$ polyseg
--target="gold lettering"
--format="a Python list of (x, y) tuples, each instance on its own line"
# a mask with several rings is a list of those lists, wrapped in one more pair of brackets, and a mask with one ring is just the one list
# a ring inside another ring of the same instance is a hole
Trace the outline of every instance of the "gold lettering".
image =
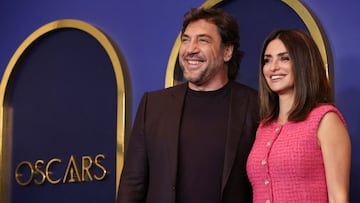
[(44, 164), (44, 160), (37, 160), (34, 165), (34, 167), (35, 175), (40, 175), (40, 180), (36, 179), (36, 176), (34, 178), (34, 183), (38, 185), (40, 185), (44, 183), (46, 178), (45, 174), (41, 169)]
[[(93, 181), (93, 178), (90, 172), (90, 169), (92, 166), (93, 161), (91, 157), (89, 156), (83, 156), (82, 159), (82, 181), (87, 181), (85, 180)], [(85, 177), (85, 175), (86, 173), (88, 178)]]
[(58, 180), (53, 180), (50, 175), (54, 172), (51, 172), (50, 169), (51, 168), (53, 163), (56, 162), (61, 163), (62, 161), (60, 159), (56, 158), (53, 159), (52, 158), (46, 166), (46, 175), (48, 182), (52, 184), (56, 184), (60, 183), (61, 179), (62, 178), (56, 179)]
[(99, 159), (105, 159), (105, 155), (101, 154), (98, 154), (95, 158), (95, 165), (100, 168), (103, 172), (104, 173), (100, 176), (95, 175), (97, 174), (94, 175), (95, 180), (98, 180), (99, 181), (104, 179), (107, 173), (107, 171), (105, 167), (101, 164), (101, 160)]
[(77, 182), (81, 182), (80, 176), (77, 164), (76, 165), (76, 161), (73, 155), (71, 155), (63, 180), (63, 182), (64, 184), (67, 180), (68, 175), (70, 175), (68, 182), (72, 183)]
[[(50, 184), (69, 183), (81, 182), (90, 181), (100, 181), (106, 178), (108, 172), (105, 166), (101, 162), (107, 157), (103, 154), (97, 154), (94, 159), (90, 156), (82, 156), (81, 165), (81, 177), (79, 171), (79, 165), (78, 165), (74, 155), (71, 155), (67, 163), (66, 171), (65, 172), (63, 178), (59, 177), (54, 177), (54, 166), (57, 163), (63, 163), (62, 159), (57, 158), (53, 158), (47, 163), (41, 159), (35, 161), (34, 165), (28, 161), (23, 161), (18, 164), (15, 170), (15, 178), (17, 183), (22, 186), (27, 186), (33, 181), (37, 185), (43, 185), (47, 180)], [(64, 171), (60, 171), (61, 174)]]
[[(31, 163), (27, 161), (22, 161), (22, 162), (18, 164), (15, 172), (15, 178), (18, 184), (22, 186), (26, 186), (30, 184), (33, 178), (34, 172), (34, 170)], [(29, 168), (31, 173), (29, 179), (26, 181), (22, 182), (21, 177), (24, 175), (20, 173), (20, 169), (24, 166), (27, 165)]]

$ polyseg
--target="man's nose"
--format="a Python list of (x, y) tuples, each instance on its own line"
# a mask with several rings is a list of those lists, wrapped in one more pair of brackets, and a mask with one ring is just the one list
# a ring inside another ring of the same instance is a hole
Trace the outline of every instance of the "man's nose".
[(187, 51), (189, 54), (196, 53), (199, 51), (198, 43), (194, 40), (193, 40), (189, 42), (187, 49)]

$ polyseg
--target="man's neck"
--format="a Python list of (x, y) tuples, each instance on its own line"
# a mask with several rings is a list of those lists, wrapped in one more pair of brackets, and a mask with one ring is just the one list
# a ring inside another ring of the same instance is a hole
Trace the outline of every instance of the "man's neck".
[(213, 81), (210, 83), (200, 84), (200, 85), (189, 82), (188, 85), (189, 88), (195, 91), (214, 91), (219, 89), (225, 86), (229, 81), (229, 79), (227, 78), (223, 80)]

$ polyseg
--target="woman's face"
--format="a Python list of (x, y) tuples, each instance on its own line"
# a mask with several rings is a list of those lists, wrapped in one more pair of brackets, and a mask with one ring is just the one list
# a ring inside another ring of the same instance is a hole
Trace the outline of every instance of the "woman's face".
[(279, 95), (290, 94), (294, 94), (294, 77), (292, 63), (291, 59), (287, 50), (285, 46), (282, 41), (278, 39), (275, 39), (269, 43), (266, 48), (264, 54), (264, 64), (262, 69), (264, 77), (265, 77), (267, 84), (271, 90)]

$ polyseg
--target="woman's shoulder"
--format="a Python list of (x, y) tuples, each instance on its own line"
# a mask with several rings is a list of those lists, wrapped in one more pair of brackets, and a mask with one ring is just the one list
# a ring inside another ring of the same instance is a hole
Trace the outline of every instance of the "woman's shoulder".
[(312, 119), (314, 119), (318, 121), (322, 120), (325, 115), (330, 112), (332, 112), (336, 114), (342, 121), (345, 125), (345, 120), (342, 114), (338, 108), (335, 105), (331, 104), (321, 104), (317, 106), (309, 113), (308, 119), (314, 120)]
[(332, 104), (320, 104), (316, 106), (310, 113), (310, 115), (324, 115), (329, 112), (333, 112), (341, 114), (340, 113), (339, 109), (334, 105)]

